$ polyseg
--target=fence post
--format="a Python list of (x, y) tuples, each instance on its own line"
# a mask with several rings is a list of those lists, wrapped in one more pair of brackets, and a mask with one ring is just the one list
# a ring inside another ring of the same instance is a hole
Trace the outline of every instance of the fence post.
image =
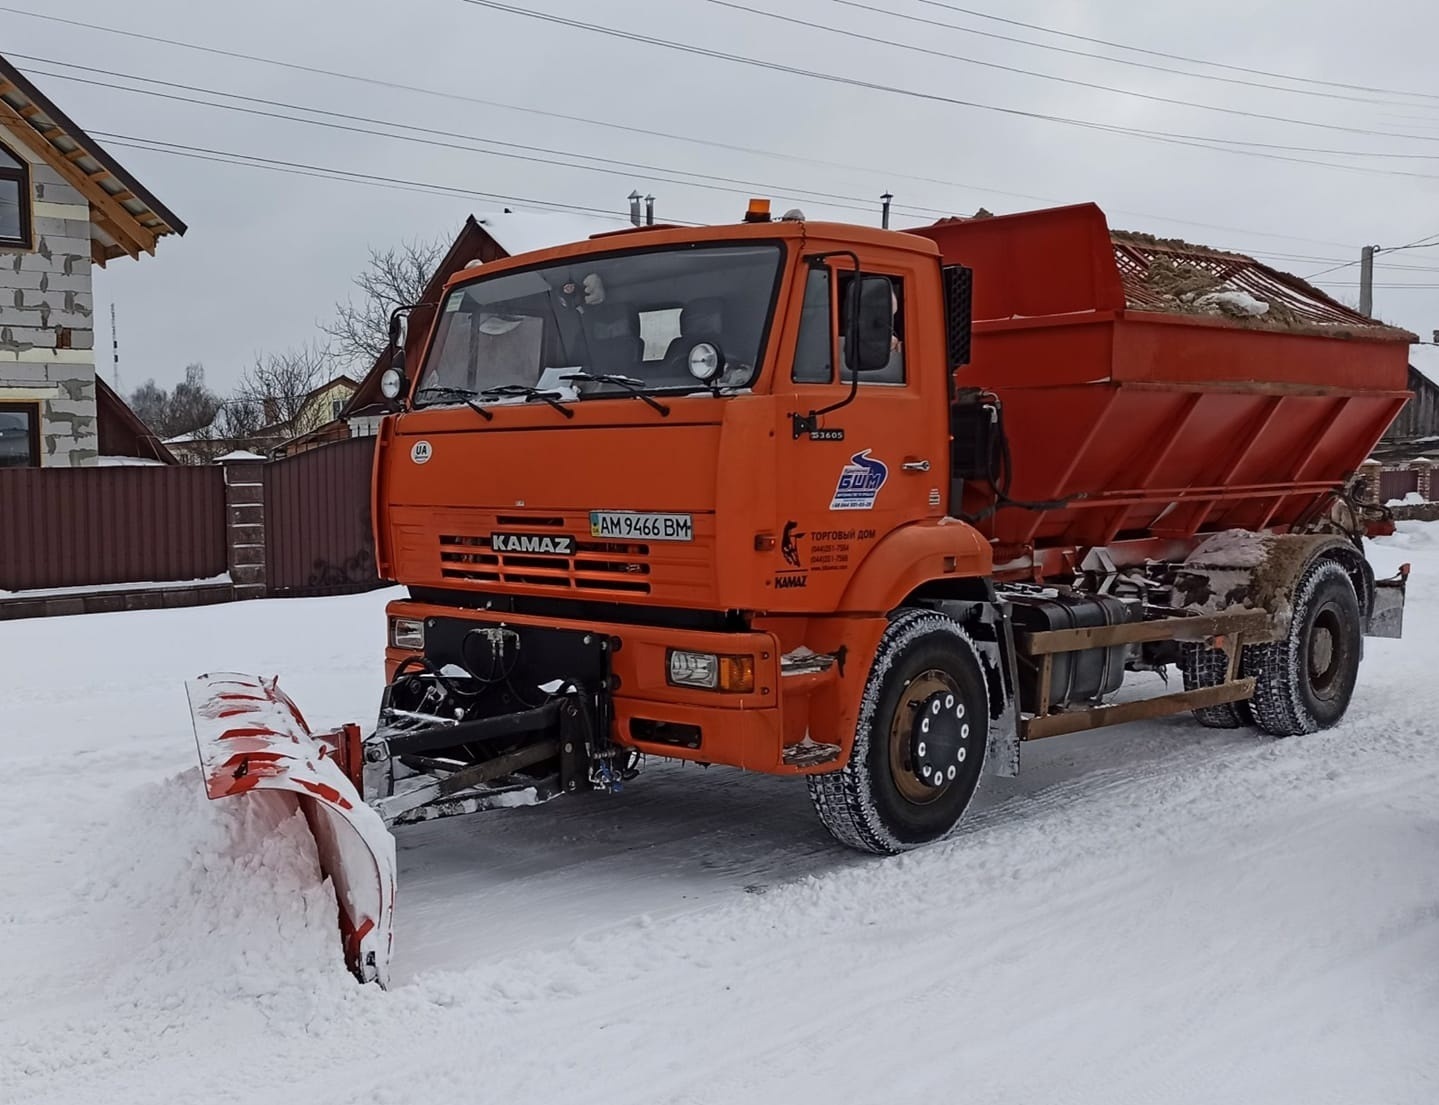
[(1433, 461), (1426, 457), (1421, 457), (1411, 462), (1411, 467), (1417, 470), (1416, 492), (1426, 501), (1432, 501), (1431, 490), (1431, 484)]
[(267, 593), (265, 518), (264, 458), (241, 450), (218, 458), (224, 469), (227, 561), (236, 599), (263, 598)]
[(1361, 481), (1361, 493), (1363, 501), (1379, 505), (1381, 501), (1380, 477), (1383, 465), (1378, 461), (1371, 458), (1365, 460), (1360, 467)]

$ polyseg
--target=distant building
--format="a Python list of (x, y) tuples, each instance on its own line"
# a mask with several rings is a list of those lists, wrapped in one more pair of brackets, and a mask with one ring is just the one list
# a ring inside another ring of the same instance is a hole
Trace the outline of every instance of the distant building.
[(346, 375), (339, 375), (315, 387), (300, 401), (292, 418), (283, 420), (282, 412), (288, 404), (275, 397), (262, 401), (264, 424), (252, 433), (233, 437), (223, 429), (224, 419), (219, 419), (212, 425), (166, 439), (164, 443), (183, 463), (204, 464), (213, 462), (224, 454), (239, 450), (275, 457), (290, 455), (324, 442), (316, 439), (316, 432), (334, 424), (359, 387), (359, 382)]
[(0, 467), (63, 467), (98, 464), (106, 457), (127, 457), (173, 463), (173, 457), (95, 374), (92, 266), (153, 252), (160, 237), (183, 234), (186, 226), (7, 61), (0, 56)]

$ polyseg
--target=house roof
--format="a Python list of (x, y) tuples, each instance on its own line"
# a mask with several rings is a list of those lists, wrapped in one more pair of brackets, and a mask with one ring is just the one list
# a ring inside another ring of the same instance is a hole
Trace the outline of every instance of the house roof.
[(97, 374), (95, 378), (96, 388), (96, 406), (100, 452), (107, 457), (130, 456), (150, 459), (166, 464), (178, 464), (176, 458), (152, 430), (141, 420), (121, 397)]
[(185, 234), (186, 226), (101, 146), (67, 116), (4, 57), (0, 55), (0, 122), (8, 126), (91, 203), (92, 257), (99, 265), (122, 254), (137, 258), (141, 252), (153, 253), (159, 237)]
[(584, 240), (595, 234), (607, 233), (631, 227), (628, 218), (616, 216), (612, 218), (571, 213), (502, 211), (497, 213), (471, 215), (472, 219), (510, 256)]
[(1412, 344), (1409, 353), (1409, 364), (1431, 383), (1439, 384), (1439, 344)]

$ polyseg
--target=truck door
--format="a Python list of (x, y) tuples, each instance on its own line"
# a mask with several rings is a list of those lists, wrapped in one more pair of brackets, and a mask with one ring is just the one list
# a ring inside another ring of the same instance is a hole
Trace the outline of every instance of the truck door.
[[(803, 284), (793, 355), (781, 360), (774, 389), (777, 395), (790, 390), (793, 406), (778, 406), (777, 442), (780, 540), (771, 581), (779, 607), (833, 610), (855, 568), (879, 538), (903, 523), (943, 513), (942, 481), (947, 477), (947, 440), (943, 434), (944, 400), (937, 394), (926, 397), (919, 368), (938, 353), (916, 319), (912, 294), (916, 274), (898, 265), (866, 265), (862, 272), (889, 278), (894, 294), (893, 344), (889, 363), (882, 371), (861, 374), (857, 389), (843, 363), (841, 303), (854, 274), (852, 262), (836, 258), (837, 265), (812, 266)], [(944, 389), (943, 373), (939, 373), (931, 392)], [(810, 419), (809, 414), (830, 407), (837, 408)]]

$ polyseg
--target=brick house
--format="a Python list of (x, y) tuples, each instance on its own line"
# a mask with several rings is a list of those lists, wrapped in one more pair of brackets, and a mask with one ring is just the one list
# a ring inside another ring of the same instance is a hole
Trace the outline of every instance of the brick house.
[(98, 464), (102, 456), (142, 458), (174, 463), (165, 448), (130, 415), (122, 400), (96, 379), (92, 266), (153, 252), (160, 237), (183, 234), (186, 226), (4, 58), (0, 56), (0, 467), (63, 467)]

